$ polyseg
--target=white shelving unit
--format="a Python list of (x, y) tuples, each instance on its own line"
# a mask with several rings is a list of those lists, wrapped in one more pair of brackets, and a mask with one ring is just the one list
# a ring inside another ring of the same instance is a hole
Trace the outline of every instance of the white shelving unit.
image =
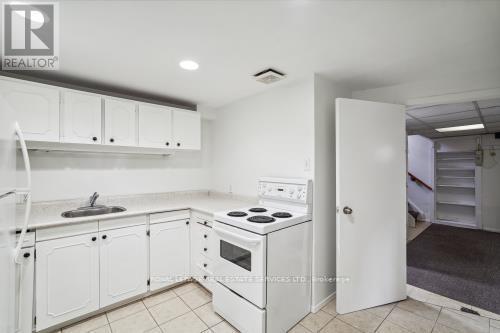
[(436, 185), (436, 207), (435, 212), (436, 222), (474, 228), (478, 227), (477, 213), (479, 204), (477, 199), (475, 153), (474, 151), (436, 151), (435, 167)]

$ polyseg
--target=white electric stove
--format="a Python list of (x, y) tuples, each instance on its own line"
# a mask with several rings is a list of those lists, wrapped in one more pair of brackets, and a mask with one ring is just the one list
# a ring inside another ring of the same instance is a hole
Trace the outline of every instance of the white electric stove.
[(286, 332), (310, 312), (311, 278), (311, 194), (312, 190), (311, 181), (302, 179), (261, 178), (258, 186), (259, 204), (253, 207), (244, 207), (240, 209), (215, 213), (213, 228), (215, 235), (216, 252), (214, 274), (217, 281), (214, 286), (213, 299), (214, 309), (241, 332), (256, 333), (271, 333)]

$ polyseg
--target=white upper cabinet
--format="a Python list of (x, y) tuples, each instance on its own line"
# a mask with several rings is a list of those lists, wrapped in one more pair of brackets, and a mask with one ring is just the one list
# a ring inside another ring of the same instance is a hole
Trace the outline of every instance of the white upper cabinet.
[(0, 79), (0, 93), (16, 113), (16, 119), (19, 123), (26, 140), (59, 142), (59, 90), (58, 88), (45, 85), (7, 79)]
[(197, 150), (201, 149), (201, 120), (200, 113), (195, 111), (173, 110), (173, 136), (174, 148), (179, 149), (186, 149)]
[(61, 119), (62, 123), (61, 142), (93, 144), (100, 144), (102, 140), (101, 135), (102, 130), (101, 127), (101, 97), (97, 95), (74, 91), (64, 90), (62, 93), (62, 108)]
[(139, 146), (143, 147), (164, 148), (169, 148), (173, 147), (172, 140), (172, 112), (169, 108), (146, 104), (139, 104)]
[(121, 100), (106, 98), (105, 101), (105, 139), (104, 144), (110, 145), (129, 146), (137, 146), (137, 130), (136, 103), (131, 101)]
[(103, 231), (99, 231), (100, 243), (100, 304), (101, 308), (146, 292), (147, 291), (148, 269), (148, 260), (147, 243), (146, 224), (137, 226)]

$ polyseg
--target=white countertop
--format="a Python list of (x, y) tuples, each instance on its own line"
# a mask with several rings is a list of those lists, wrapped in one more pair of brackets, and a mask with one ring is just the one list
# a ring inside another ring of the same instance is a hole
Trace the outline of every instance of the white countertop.
[[(33, 203), (29, 224), (29, 229), (37, 229), (85, 222), (161, 212), (188, 209), (211, 215), (218, 211), (229, 210), (244, 206), (252, 205), (256, 203), (257, 199), (250, 198), (217, 193), (211, 193), (207, 191), (199, 191), (195, 192), (178, 192), (154, 194), (136, 195), (119, 196), (99, 198), (97, 204), (102, 204), (110, 206), (121, 206), (127, 208), (124, 212), (77, 218), (65, 218), (60, 215), (65, 211), (72, 210), (85, 205), (85, 200), (66, 200), (50, 201)], [(17, 210), (17, 224), (20, 229), (24, 219), (24, 205), (18, 205)]]

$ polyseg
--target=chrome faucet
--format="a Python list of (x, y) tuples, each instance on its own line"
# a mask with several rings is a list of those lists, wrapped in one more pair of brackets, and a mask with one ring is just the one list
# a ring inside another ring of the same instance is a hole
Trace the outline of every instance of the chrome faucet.
[(96, 192), (94, 192), (94, 193), (90, 198), (90, 202), (89, 200), (90, 206), (90, 207), (94, 207), (97, 200), (99, 196), (100, 195)]

